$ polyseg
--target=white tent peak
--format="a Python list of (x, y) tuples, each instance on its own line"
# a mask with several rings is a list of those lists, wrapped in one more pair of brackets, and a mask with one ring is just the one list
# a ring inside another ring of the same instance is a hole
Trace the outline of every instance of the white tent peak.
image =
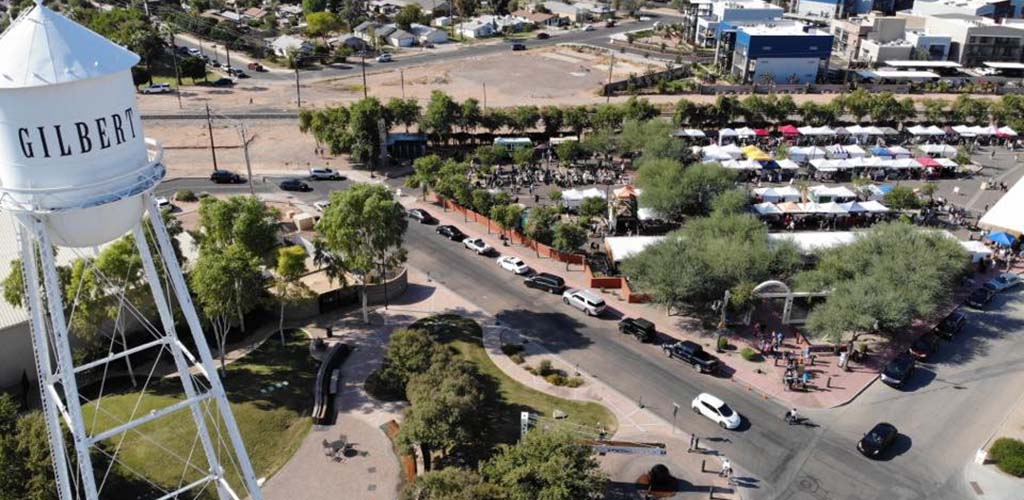
[(139, 56), (44, 6), (37, 0), (36, 5), (20, 16), (0, 35), (0, 88), (26, 88), (67, 83), (100, 77), (128, 69), (138, 63)]

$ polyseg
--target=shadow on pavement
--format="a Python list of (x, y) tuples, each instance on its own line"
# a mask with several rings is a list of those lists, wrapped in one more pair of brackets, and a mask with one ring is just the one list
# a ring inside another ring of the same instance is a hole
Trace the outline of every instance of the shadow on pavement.
[(525, 338), (536, 338), (540, 335), (544, 336), (543, 345), (549, 351), (555, 354), (565, 351), (580, 349), (584, 349), (594, 343), (579, 331), (587, 326), (565, 313), (544, 313), (521, 309), (503, 311), (497, 315), (499, 321), (519, 330)]
[(884, 462), (889, 461), (908, 452), (911, 449), (913, 442), (912, 438), (902, 433), (900, 433), (889, 447), (882, 453), (875, 457), (875, 460)]

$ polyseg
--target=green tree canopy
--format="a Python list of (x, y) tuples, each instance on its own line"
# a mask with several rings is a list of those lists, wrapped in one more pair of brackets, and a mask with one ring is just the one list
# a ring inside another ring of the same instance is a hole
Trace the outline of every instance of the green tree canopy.
[(457, 120), (459, 112), (459, 105), (453, 101), (451, 97), (442, 91), (436, 90), (431, 93), (431, 97), (420, 122), (420, 128), (434, 135), (437, 140), (443, 142), (447, 142), (451, 134), (453, 127), (457, 124)]
[(266, 257), (278, 243), (277, 210), (264, 204), (261, 200), (250, 196), (234, 196), (227, 199), (208, 197), (202, 199), (199, 206), (200, 223), (201, 231), (199, 239), (202, 248), (222, 249), (236, 244), (257, 257)]
[(402, 500), (505, 500), (505, 494), (496, 486), (484, 481), (480, 474), (473, 470), (454, 467), (429, 471), (417, 477), (414, 482), (407, 484), (401, 496)]
[(896, 210), (915, 209), (921, 207), (921, 201), (911, 188), (904, 186), (895, 186), (890, 192), (885, 194), (884, 201), (889, 207)]
[(394, 21), (402, 30), (409, 30), (412, 24), (416, 23), (420, 23), (424, 16), (420, 5), (416, 4), (409, 4), (402, 7), (402, 8), (394, 17)]
[(734, 186), (734, 173), (716, 164), (696, 164), (685, 168), (680, 162), (666, 159), (644, 162), (638, 172), (636, 185), (643, 190), (639, 203), (673, 219), (677, 219), (683, 215), (696, 215), (708, 213), (715, 197), (720, 193), (730, 189)]
[(241, 322), (241, 317), (259, 304), (262, 290), (259, 259), (245, 247), (237, 242), (226, 247), (210, 248), (201, 249), (200, 254), (189, 276), (190, 288), (195, 295), (204, 315), (210, 321), (221, 361), (221, 371), (225, 372), (227, 336), (236, 316)]
[(592, 448), (565, 432), (538, 430), (530, 431), (517, 445), (503, 447), (499, 453), (481, 466), (481, 471), (485, 479), (499, 488), (508, 500), (595, 500), (603, 497), (607, 479), (596, 460)]
[(307, 35), (314, 37), (325, 37), (329, 34), (341, 30), (343, 26), (342, 20), (332, 13), (326, 11), (310, 12), (305, 15), (307, 25), (305, 29)]
[(586, 218), (601, 217), (607, 214), (607, 201), (602, 197), (587, 197), (582, 200), (578, 210), (579, 216)]

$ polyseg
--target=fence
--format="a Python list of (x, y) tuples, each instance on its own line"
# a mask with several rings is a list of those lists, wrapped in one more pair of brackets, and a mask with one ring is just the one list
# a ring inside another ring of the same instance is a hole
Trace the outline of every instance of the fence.
[(639, 88), (648, 87), (654, 85), (661, 80), (674, 80), (686, 77), (690, 74), (690, 68), (683, 66), (669, 69), (669, 70), (646, 74), (639, 76), (633, 76), (625, 80), (611, 82), (604, 85), (602, 95), (606, 95), (627, 90), (631, 85), (635, 88)]
[[(399, 273), (384, 283), (371, 284), (366, 287), (367, 305), (381, 304), (385, 302), (385, 292), (388, 302), (404, 294), (407, 288), (407, 269), (403, 268)], [(319, 295), (317, 302), (317, 314), (323, 314), (347, 306), (360, 304), (359, 289), (358, 285), (330, 290)]]

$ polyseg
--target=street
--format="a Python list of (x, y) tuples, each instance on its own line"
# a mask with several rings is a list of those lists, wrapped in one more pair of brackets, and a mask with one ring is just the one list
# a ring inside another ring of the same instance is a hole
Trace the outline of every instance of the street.
[[(493, 258), (481, 257), (434, 233), (434, 226), (411, 222), (406, 237), (409, 264), (494, 315), (501, 323), (522, 331), (527, 337), (671, 422), (673, 402), (682, 407), (675, 422), (680, 429), (699, 435), (704, 443), (722, 452), (748, 473), (739, 476), (747, 498), (807, 499), (960, 499), (972, 496), (961, 472), (1016, 401), (1015, 391), (1024, 381), (1024, 349), (1020, 340), (1024, 311), (1019, 290), (1004, 293), (994, 301), (989, 312), (970, 311), (966, 329), (920, 366), (906, 388), (900, 392), (877, 381), (849, 405), (830, 410), (800, 411), (809, 418), (809, 425), (787, 425), (781, 417), (788, 409), (723, 377), (701, 375), (682, 362), (667, 358), (656, 344), (644, 344), (617, 332), (616, 317), (591, 318), (563, 304), (560, 297), (524, 287), (521, 278), (499, 268)], [(723, 399), (743, 416), (743, 423), (737, 431), (724, 431), (709, 420), (689, 411), (690, 402), (699, 392), (709, 392)], [(890, 422), (900, 429), (900, 438), (880, 460), (869, 460), (858, 453), (855, 442), (877, 422)], [(163, 184), (159, 192), (165, 195), (181, 188), (219, 193), (248, 192), (248, 185), (215, 185), (204, 179), (176, 179)], [(328, 190), (345, 188), (349, 182), (311, 182), (314, 192), (289, 194), (306, 203), (328, 198)], [(257, 193), (277, 192), (275, 178), (257, 182)], [(482, 236), (478, 225), (455, 224), (472, 236)]]

